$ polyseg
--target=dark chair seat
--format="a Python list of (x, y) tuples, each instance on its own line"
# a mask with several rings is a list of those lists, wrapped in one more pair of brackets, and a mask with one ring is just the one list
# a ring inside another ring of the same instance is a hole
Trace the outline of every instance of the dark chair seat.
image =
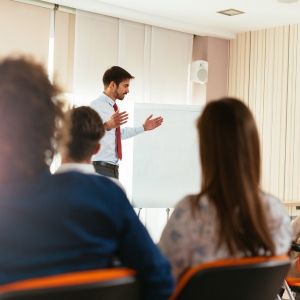
[(56, 300), (141, 300), (141, 288), (140, 283), (136, 280), (134, 271), (129, 269), (121, 268), (119, 269), (109, 269), (86, 271), (63, 274), (25, 280), (12, 283), (0, 286), (0, 300)]
[(283, 281), (290, 267), (290, 260), (288, 256), (284, 256), (266, 257), (256, 257), (215, 261), (199, 265), (192, 268), (185, 273), (179, 282), (175, 292), (169, 300), (201, 300), (205, 299), (214, 300), (226, 299), (235, 300), (274, 300), (281, 287)]

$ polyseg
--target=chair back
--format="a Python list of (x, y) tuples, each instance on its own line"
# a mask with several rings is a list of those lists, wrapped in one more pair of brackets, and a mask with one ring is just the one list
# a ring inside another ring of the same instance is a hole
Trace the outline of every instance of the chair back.
[(294, 243), (293, 241), (292, 245), (291, 260), (291, 267), (289, 273), (286, 277), (286, 281), (289, 286), (290, 286), (291, 290), (295, 292), (300, 293), (300, 244)]
[(117, 269), (109, 269), (85, 271), (63, 274), (32, 279), (24, 280), (0, 286), (0, 300), (74, 300), (141, 300), (141, 288), (140, 284), (135, 277), (135, 273), (133, 270), (122, 268)]
[(240, 300), (274, 300), (281, 287), (284, 279), (289, 269), (290, 264), (290, 260), (288, 256), (284, 255), (283, 256), (265, 257), (256, 257), (225, 260), (221, 260), (202, 264), (194, 267), (187, 271), (180, 280), (174, 293), (169, 300), (198, 300), (202, 299), (217, 300), (221, 299)]

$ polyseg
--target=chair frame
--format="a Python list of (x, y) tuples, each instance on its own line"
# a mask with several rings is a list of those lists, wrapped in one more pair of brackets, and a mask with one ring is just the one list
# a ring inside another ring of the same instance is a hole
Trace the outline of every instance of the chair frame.
[[(278, 286), (278, 291), (274, 291), (274, 296), (272, 300), (276, 298), (276, 293), (279, 292), (282, 282), (289, 269), (290, 263), (290, 259), (286, 254), (281, 256), (265, 257), (254, 257), (220, 260), (201, 264), (191, 268), (183, 275), (179, 281), (175, 291), (169, 300), (182, 299), (198, 299), (197, 296), (189, 296), (193, 293), (187, 289), (193, 289), (197, 284), (197, 290), (196, 295), (198, 291), (199, 299), (202, 298), (200, 294), (204, 291), (209, 295), (208, 287), (204, 286), (201, 286), (201, 281), (213, 278), (219, 276), (225, 276), (230, 274), (240, 274), (243, 270), (247, 273), (255, 271), (255, 269), (268, 270), (272, 271), (278, 269), (279, 271), (278, 276), (276, 273), (276, 281), (271, 285)], [(222, 285), (222, 279), (216, 278), (215, 283), (209, 288), (212, 289), (217, 288)], [(204, 295), (212, 300), (214, 300), (213, 295), (214, 291), (212, 290), (211, 297)], [(234, 283), (230, 281), (230, 285), (235, 289)], [(245, 296), (247, 296), (247, 292), (245, 289)], [(222, 296), (226, 298), (226, 294)]]
[[(300, 291), (300, 279), (298, 278), (289, 277), (287, 276), (284, 281), (284, 287), (288, 294), (290, 298), (290, 300), (295, 300), (293, 295), (292, 292), (296, 292), (299, 293)], [(291, 247), (293, 251), (298, 252), (300, 252), (300, 244), (295, 243), (293, 242)], [(298, 257), (298, 270), (300, 270), (300, 260)], [(300, 256), (300, 253), (299, 254)]]
[[(122, 268), (111, 269), (93, 270), (68, 273), (23, 280), (7, 284), (0, 286), (0, 300), (9, 299), (50, 299), (56, 300), (68, 298), (68, 294), (72, 293), (73, 295), (70, 299), (74, 299), (74, 295), (78, 293), (86, 293), (93, 296), (92, 299), (94, 299), (94, 294), (98, 293), (107, 294), (109, 290), (114, 289), (134, 288), (137, 293), (140, 294), (140, 285), (135, 276), (136, 272), (130, 269)], [(81, 299), (79, 295), (77, 299)]]

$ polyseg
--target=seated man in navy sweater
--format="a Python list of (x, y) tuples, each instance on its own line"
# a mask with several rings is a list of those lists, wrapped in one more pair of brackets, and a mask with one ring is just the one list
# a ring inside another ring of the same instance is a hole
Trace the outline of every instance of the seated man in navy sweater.
[[(55, 174), (73, 171), (75, 171), (87, 174), (97, 174), (98, 176), (102, 176), (96, 172), (94, 167), (92, 164), (92, 156), (100, 150), (100, 139), (104, 136), (105, 130), (101, 117), (95, 110), (87, 106), (82, 106), (69, 110), (66, 114), (58, 135), (59, 152), (61, 156), (61, 164)], [(119, 180), (111, 177), (108, 178), (110, 179), (125, 191)]]
[(114, 256), (118, 256), (124, 265), (135, 270), (144, 284), (144, 299), (167, 299), (172, 292), (174, 284), (168, 261), (163, 257), (140, 222), (121, 188), (106, 177), (72, 171), (53, 175), (49, 171), (49, 165), (54, 151), (56, 131), (62, 117), (61, 104), (57, 97), (59, 90), (50, 83), (42, 67), (25, 59), (6, 59), (0, 63), (0, 213), (0, 285), (19, 280), (75, 271), (106, 268), (111, 266)]

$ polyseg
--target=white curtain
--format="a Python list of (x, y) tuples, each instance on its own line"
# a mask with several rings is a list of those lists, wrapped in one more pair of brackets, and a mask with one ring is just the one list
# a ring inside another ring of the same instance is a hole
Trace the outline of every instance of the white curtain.
[[(155, 103), (188, 104), (188, 92), (190, 88), (189, 77), (189, 65), (191, 61), (193, 41), (192, 35), (133, 22), (118, 19), (82, 11), (78, 11), (76, 18), (75, 45), (74, 80), (74, 97), (76, 105), (87, 105), (103, 91), (102, 76), (106, 69), (114, 65), (119, 65), (135, 77), (130, 86), (130, 92), (122, 102), (118, 103), (121, 110), (126, 110), (129, 114), (129, 120), (126, 126), (133, 126), (133, 103)], [(154, 241), (157, 242), (166, 223), (167, 217), (166, 209), (153, 209), (141, 209), (140, 218), (149, 231)], [(123, 160), (120, 164), (120, 181), (125, 187), (130, 200), (132, 189), (132, 165), (133, 139), (123, 141)]]
[[(300, 79), (300, 35), (299, 24), (239, 34), (236, 40), (230, 41), (229, 79), (228, 94), (242, 99), (249, 105), (255, 117), (260, 135), (262, 147), (262, 186), (264, 190), (278, 197), (285, 202), (299, 202), (300, 196), (299, 160), (300, 150), (300, 93), (299, 89)], [(295, 209), (290, 208), (289, 214), (294, 215), (298, 214)]]

